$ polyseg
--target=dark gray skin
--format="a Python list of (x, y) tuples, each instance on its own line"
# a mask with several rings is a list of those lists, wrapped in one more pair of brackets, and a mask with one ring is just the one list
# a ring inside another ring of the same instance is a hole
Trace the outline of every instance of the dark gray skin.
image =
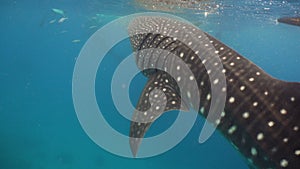
[[(204, 45), (207, 41), (213, 45), (216, 52), (223, 65), (227, 85), (226, 88), (227, 96), (224, 111), (219, 122), (211, 122), (217, 124), (217, 128), (235, 147), (245, 158), (251, 168), (283, 168), (294, 169), (299, 168), (300, 164), (300, 83), (294, 82), (287, 82), (276, 79), (269, 75), (260, 68), (221, 42), (209, 35), (205, 33), (206, 37), (199, 38), (193, 45), (203, 45), (203, 51), (199, 51), (208, 63), (211, 56), (206, 53)], [(137, 52), (151, 47), (167, 50), (183, 60), (191, 69), (198, 84), (198, 88), (200, 95), (200, 101), (199, 114), (206, 118), (211, 104), (210, 95), (211, 84), (209, 80), (209, 72), (205, 68), (200, 58), (191, 58), (196, 55), (189, 45), (183, 43), (170, 37), (153, 33), (148, 33), (131, 36), (131, 43), (133, 48), (137, 53), (136, 59), (138, 67), (142, 68), (149, 64), (159, 64), (158, 59), (150, 54), (141, 53)], [(157, 119), (162, 113), (150, 108), (149, 98), (156, 105), (165, 102), (168, 104), (162, 112), (173, 110), (188, 110), (192, 107), (180, 105), (189, 105), (188, 100), (181, 96), (177, 85), (178, 79), (172, 77), (164, 71), (154, 69), (143, 72), (149, 78), (141, 95), (138, 103), (136, 109), (143, 112), (147, 111), (147, 116), (137, 112), (134, 112), (133, 118), (142, 117), (153, 120)], [(139, 123), (132, 121), (130, 128), (130, 145), (134, 156), (136, 155), (142, 139), (152, 123)], [(156, 17), (149, 17), (147, 18), (138, 19), (130, 25), (129, 32), (149, 26), (162, 28), (166, 26), (162, 20), (168, 20), (168, 24), (175, 27), (179, 23), (181, 23), (181, 27), (186, 24), (171, 19)], [(154, 88), (165, 92), (166, 98), (159, 97), (155, 98), (149, 94)], [(169, 63), (166, 67), (169, 69), (177, 65)], [(185, 25), (186, 30), (192, 29), (196, 27)], [(203, 32), (197, 28), (194, 33)], [(184, 34), (184, 30), (179, 30), (179, 32)], [(168, 31), (175, 31), (170, 28)], [(180, 53), (184, 53), (181, 58)], [(190, 91), (193, 96), (194, 91)]]

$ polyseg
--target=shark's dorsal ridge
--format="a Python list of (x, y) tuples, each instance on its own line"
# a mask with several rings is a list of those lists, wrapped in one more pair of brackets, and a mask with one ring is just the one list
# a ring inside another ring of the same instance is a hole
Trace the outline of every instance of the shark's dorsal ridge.
[[(141, 51), (148, 48), (157, 48), (167, 50), (183, 60), (191, 69), (199, 87), (200, 101), (199, 114), (207, 117), (208, 110), (210, 106), (211, 99), (210, 98), (211, 87), (215, 82), (210, 83), (209, 76), (214, 75), (214, 70), (208, 70), (204, 66), (205, 63), (215, 64), (208, 51), (214, 50), (223, 65), (223, 70), (215, 70), (223, 72), (226, 78), (227, 85), (223, 92), (227, 93), (226, 101), (224, 110), (221, 115), (221, 119), (213, 121), (224, 136), (234, 144), (237, 149), (241, 152), (250, 164), (258, 168), (283, 168), (296, 169), (300, 163), (300, 135), (299, 130), (300, 124), (300, 84), (295, 82), (286, 82), (273, 78), (253, 63), (215, 38), (188, 24), (180, 21), (163, 17), (158, 17), (151, 16), (138, 18), (129, 25), (129, 32), (133, 32), (137, 29), (162, 29), (166, 28), (167, 32), (176, 31), (184, 37), (185, 32), (192, 32), (201, 34), (206, 37), (195, 37), (191, 45), (199, 45), (202, 51), (192, 51), (189, 44), (185, 44), (176, 39), (155, 32), (133, 35), (131, 35), (131, 42), (132, 46), (135, 51)], [(178, 79), (170, 79), (168, 85), (162, 79), (169, 76), (161, 76), (166, 72), (158, 70), (153, 70), (149, 71), (145, 70), (144, 73), (149, 79), (137, 105), (137, 109), (152, 114), (154, 119), (164, 112), (162, 112), (155, 116), (155, 111), (148, 111), (149, 107), (143, 103), (149, 98), (145, 96), (145, 91), (149, 92), (153, 89), (155, 85), (167, 95), (176, 92), (176, 103), (172, 105), (172, 109), (179, 109), (181, 98), (187, 107), (190, 105), (189, 100), (184, 96), (180, 96), (176, 85)], [(132, 121), (130, 131), (132, 151), (136, 154), (141, 140), (151, 124), (139, 124)], [(170, 55), (157, 55), (150, 53), (137, 52), (137, 65), (141, 68), (146, 64), (160, 64), (169, 57), (175, 57)], [(177, 65), (172, 64), (166, 64), (166, 68), (169, 69)], [(164, 101), (163, 97), (156, 99), (156, 103), (160, 103)], [(194, 57), (197, 53), (201, 53), (202, 59)], [(172, 86), (170, 91), (162, 90), (167, 86)], [(139, 115), (135, 113), (133, 119)], [(171, 101), (165, 98), (166, 103)]]

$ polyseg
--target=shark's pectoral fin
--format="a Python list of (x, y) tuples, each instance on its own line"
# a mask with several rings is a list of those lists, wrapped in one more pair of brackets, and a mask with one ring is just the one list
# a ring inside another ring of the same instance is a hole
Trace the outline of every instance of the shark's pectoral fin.
[(130, 129), (130, 142), (131, 150), (134, 156), (136, 156), (139, 146), (145, 134), (149, 128), (153, 121), (154, 121), (162, 114), (167, 111), (173, 110), (177, 110), (188, 111), (189, 109), (187, 105), (181, 101), (180, 92), (176, 82), (170, 75), (162, 71), (158, 71), (158, 72), (150, 76), (148, 81), (141, 95), (133, 115), (131, 124)]

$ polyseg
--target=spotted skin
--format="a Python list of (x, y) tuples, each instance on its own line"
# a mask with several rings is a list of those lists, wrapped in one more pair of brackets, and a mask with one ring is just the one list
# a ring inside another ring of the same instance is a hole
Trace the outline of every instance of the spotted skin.
[[(225, 75), (227, 84), (226, 88), (222, 88), (222, 92), (227, 92), (225, 107), (220, 119), (212, 121), (222, 133), (246, 159), (251, 168), (282, 168), (295, 169), (300, 167), (300, 134), (299, 130), (300, 124), (300, 84), (295, 82), (287, 82), (276, 79), (269, 75), (260, 68), (224, 44), (211, 36), (192, 26), (175, 20), (161, 17), (146, 17), (136, 21), (130, 25), (129, 32), (133, 32), (137, 29), (141, 29), (149, 27), (157, 27), (164, 28), (168, 22), (168, 27), (173, 26), (167, 30), (179, 33), (192, 32), (192, 34), (203, 33), (206, 37), (199, 37), (190, 44), (184, 44), (177, 39), (159, 34), (151, 33), (140, 34), (131, 36), (131, 43), (134, 50), (137, 51), (136, 60), (138, 67), (142, 69), (147, 65), (155, 65), (160, 64), (167, 69), (177, 70), (177, 65), (173, 62), (166, 64), (161, 61), (158, 62), (159, 57), (165, 59), (172, 56), (155, 56), (151, 53), (138, 52), (148, 48), (157, 48), (166, 50), (181, 58), (190, 67), (197, 82), (200, 95), (200, 101), (199, 114), (206, 118), (210, 107), (211, 97), (211, 85), (215, 85), (219, 82), (215, 78), (211, 83), (208, 78), (216, 71), (222, 71)], [(136, 117), (150, 118), (152, 122), (144, 123), (139, 123), (132, 121), (130, 128), (130, 145), (133, 153), (135, 156), (142, 139), (154, 120), (156, 119), (163, 113), (170, 110), (188, 110), (192, 108), (187, 98), (192, 98), (195, 91), (187, 90), (185, 96), (181, 96), (177, 83), (182, 80), (187, 80), (190, 78), (180, 76), (172, 78), (168, 73), (160, 70), (151, 69), (143, 72), (149, 79), (141, 95), (136, 109), (143, 112), (147, 110), (147, 116), (143, 117), (142, 113), (134, 112), (133, 119), (139, 119)], [(213, 45), (213, 49), (221, 61), (223, 68), (222, 70), (206, 70), (204, 63), (213, 62), (205, 47), (207, 42)], [(203, 51), (196, 51), (204, 55), (204, 61), (195, 56), (196, 52), (190, 49), (191, 45), (199, 45), (203, 46)], [(148, 101), (151, 100), (154, 106), (163, 107), (163, 103), (167, 105), (164, 110), (149, 109), (151, 106)], [(161, 90), (166, 95), (155, 96), (153, 89)], [(180, 29), (176, 29), (180, 22)], [(180, 106), (182, 101), (185, 106)], [(185, 25), (183, 30), (182, 25)]]

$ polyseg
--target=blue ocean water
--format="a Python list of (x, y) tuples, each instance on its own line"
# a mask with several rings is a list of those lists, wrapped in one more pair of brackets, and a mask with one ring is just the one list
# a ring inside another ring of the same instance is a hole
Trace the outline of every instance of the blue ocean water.
[[(107, 23), (122, 16), (138, 12), (147, 11), (132, 1), (122, 0), (109, 1), (105, 0), (43, 0), (15, 1), (1, 0), (0, 5), (0, 35), (0, 137), (0, 169), (47, 169), (54, 168), (58, 169), (83, 168), (97, 169), (136, 168), (189, 168), (194, 169), (248, 168), (243, 158), (219, 132), (215, 132), (211, 138), (203, 144), (198, 144), (198, 136), (204, 121), (200, 116), (187, 137), (173, 149), (158, 156), (144, 159), (132, 159), (120, 157), (103, 150), (88, 137), (81, 127), (74, 110), (72, 98), (72, 80), (74, 65), (81, 49), (89, 37), (98, 29)], [(300, 45), (300, 27), (276, 23), (276, 18), (284, 16), (300, 16), (300, 1), (270, 1), (256, 0), (240, 1), (226, 0), (214, 2), (220, 6), (205, 17), (204, 11), (195, 11), (189, 10), (182, 12), (170, 11), (171, 14), (185, 18), (228, 45), (275, 77), (286, 81), (300, 81), (300, 57), (299, 53)], [(112, 102), (109, 88), (112, 73), (114, 69), (131, 51), (129, 42), (125, 40), (108, 53), (104, 62), (98, 72), (105, 73), (103, 77), (97, 76), (96, 85), (97, 97), (108, 101), (99, 105), (104, 110), (107, 121), (117, 130), (125, 134), (129, 132), (129, 121), (124, 120), (118, 113)], [(134, 80), (130, 89), (130, 96), (135, 106), (146, 79), (139, 74)], [(175, 119), (175, 114), (169, 114), (161, 117), (156, 125), (162, 124), (165, 128), (171, 123), (169, 119)], [(61, 15), (53, 12), (52, 8), (62, 9), (68, 19), (60, 23)], [(151, 130), (152, 135), (162, 130)]]

